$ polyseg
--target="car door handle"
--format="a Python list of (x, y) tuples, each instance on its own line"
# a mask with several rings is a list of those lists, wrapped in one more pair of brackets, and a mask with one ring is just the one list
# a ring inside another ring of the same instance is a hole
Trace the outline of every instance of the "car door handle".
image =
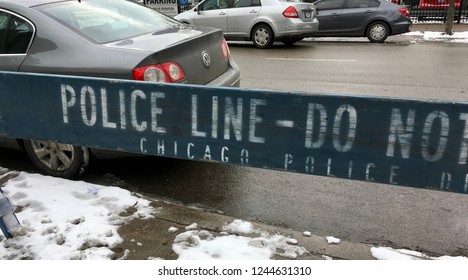
[(338, 13), (334, 13), (333, 12), (332, 17), (338, 17), (340, 15)]
[(365, 10), (365, 14), (370, 14), (375, 12), (371, 10), (367, 10), (366, 12)]
[(226, 13), (224, 12), (220, 12), (219, 15), (226, 15)]
[(255, 10), (251, 10), (250, 13), (257, 13), (257, 11)]

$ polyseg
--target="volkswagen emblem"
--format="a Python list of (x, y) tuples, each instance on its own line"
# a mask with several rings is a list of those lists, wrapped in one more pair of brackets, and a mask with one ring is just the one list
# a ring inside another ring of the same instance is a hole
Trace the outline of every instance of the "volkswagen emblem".
[(202, 59), (204, 64), (206, 68), (210, 67), (211, 63), (211, 59), (209, 54), (205, 51), (203, 51), (202, 54)]

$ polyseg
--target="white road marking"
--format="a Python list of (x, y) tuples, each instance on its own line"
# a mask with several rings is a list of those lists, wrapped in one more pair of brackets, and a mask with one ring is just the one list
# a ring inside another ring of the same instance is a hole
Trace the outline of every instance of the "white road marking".
[(265, 58), (268, 60), (272, 60), (289, 61), (309, 61), (328, 62), (357, 62), (357, 60), (350, 60), (332, 59), (310, 59), (292, 58)]

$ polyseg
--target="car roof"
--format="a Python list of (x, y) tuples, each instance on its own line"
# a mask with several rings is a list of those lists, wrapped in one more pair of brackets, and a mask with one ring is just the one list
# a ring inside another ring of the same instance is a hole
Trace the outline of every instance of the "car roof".
[(15, 4), (20, 6), (29, 7), (56, 2), (75, 1), (79, 1), (77, 0), (0, 0), (0, 4), (2, 2), (7, 2)]

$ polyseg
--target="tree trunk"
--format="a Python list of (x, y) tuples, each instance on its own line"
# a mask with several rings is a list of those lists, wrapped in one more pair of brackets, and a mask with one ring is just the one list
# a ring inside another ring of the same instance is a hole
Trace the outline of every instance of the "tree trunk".
[(447, 19), (445, 27), (445, 34), (452, 35), (453, 35), (453, 26), (455, 11), (455, 0), (450, 0), (449, 3), (449, 5), (447, 13)]

